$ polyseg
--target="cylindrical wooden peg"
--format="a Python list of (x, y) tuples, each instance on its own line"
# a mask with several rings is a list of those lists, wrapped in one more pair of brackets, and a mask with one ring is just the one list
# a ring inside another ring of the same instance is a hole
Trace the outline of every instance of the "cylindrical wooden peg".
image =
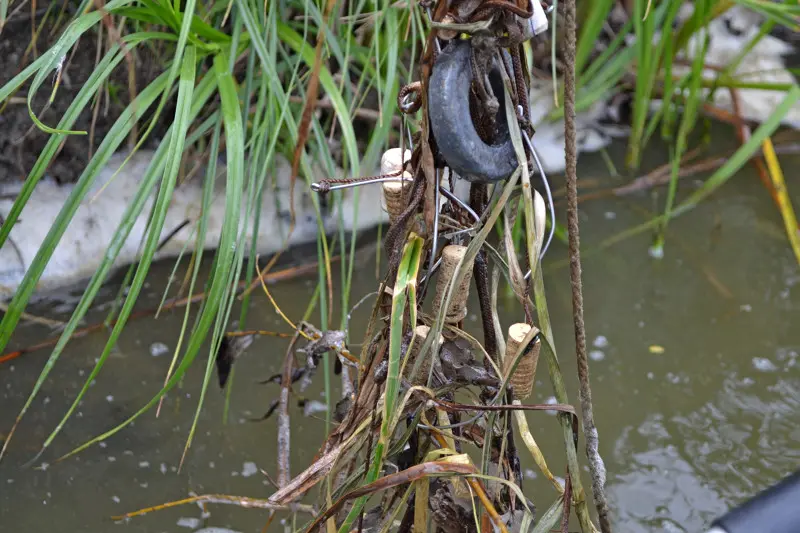
[[(420, 325), (415, 327), (415, 335), (414, 340), (409, 350), (408, 361), (405, 366), (407, 375), (411, 373), (413, 367), (422, 347), (425, 342), (430, 331), (430, 327), (425, 325)], [(428, 378), (432, 359), (429, 354), (425, 354), (422, 362), (413, 382), (416, 385), (426, 385)], [(434, 348), (437, 354), (444, 341), (444, 337), (440, 334), (438, 343)]]
[[(410, 190), (412, 185), (412, 181), (390, 181), (381, 183), (382, 185), (385, 207), (389, 215), (390, 224), (393, 224), (396, 219), (403, 211), (409, 198)], [(398, 173), (403, 167), (404, 161), (410, 160), (411, 154), (410, 150), (406, 150), (404, 159), (402, 156), (400, 148), (391, 148), (384, 153), (381, 160), (381, 175), (385, 176)], [(402, 177), (409, 180), (413, 176), (408, 172), (404, 170)]]
[[(460, 260), (465, 256), (467, 247), (460, 245), (448, 245), (442, 251), (442, 262), (438, 279), (436, 296), (434, 302), (434, 313), (438, 312), (445, 297), (448, 285), (456, 273), (456, 268)], [(450, 303), (445, 316), (445, 321), (450, 324), (455, 324), (463, 320), (467, 314), (466, 304), (468, 296), (472, 277), (473, 263), (469, 262), (462, 265), (466, 272), (461, 284), (453, 289)]]
[[(523, 353), (517, 366), (509, 381), (513, 387), (514, 397), (520, 400), (528, 398), (532, 392), (541, 344), (538, 338), (534, 337), (533, 341), (527, 347)], [(536, 328), (525, 323), (517, 323), (509, 326), (504, 363), (504, 369), (507, 373), (513, 364), (522, 343), (532, 328), (538, 333)]]

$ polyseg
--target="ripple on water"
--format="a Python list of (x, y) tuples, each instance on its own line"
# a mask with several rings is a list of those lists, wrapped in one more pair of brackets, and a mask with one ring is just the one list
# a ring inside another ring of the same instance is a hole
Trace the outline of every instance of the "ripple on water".
[[(608, 484), (609, 495), (620, 522), (626, 524), (625, 532), (668, 531), (700, 531), (715, 518), (796, 469), (800, 455), (800, 380), (779, 374), (761, 375), (761, 379), (777, 378), (774, 384), (754, 391), (751, 379), (733, 374), (727, 377), (714, 399), (694, 411), (682, 413), (666, 418), (660, 414), (651, 414), (637, 427), (628, 428), (615, 444), (614, 456), (618, 466)], [(782, 362), (792, 359), (788, 356), (774, 358)]]

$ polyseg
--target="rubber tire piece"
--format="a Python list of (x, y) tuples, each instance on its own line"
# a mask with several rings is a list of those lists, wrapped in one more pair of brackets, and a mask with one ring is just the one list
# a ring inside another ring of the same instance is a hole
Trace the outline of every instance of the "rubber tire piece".
[(508, 178), (516, 169), (518, 165), (515, 152), (507, 128), (504, 92), (498, 91), (497, 87), (502, 88), (502, 80), (498, 85), (499, 72), (495, 71), (489, 75), (500, 105), (497, 117), (499, 144), (489, 145), (480, 138), (472, 121), (469, 106), (469, 95), (472, 77), (471, 46), (470, 41), (454, 40), (444, 48), (436, 60), (430, 80), (428, 97), (430, 125), (439, 150), (449, 167), (465, 180), (480, 183), (494, 183)]
[(795, 533), (800, 530), (800, 469), (771, 487), (763, 491), (750, 500), (739, 506), (713, 522), (712, 526), (720, 529), (727, 533)]

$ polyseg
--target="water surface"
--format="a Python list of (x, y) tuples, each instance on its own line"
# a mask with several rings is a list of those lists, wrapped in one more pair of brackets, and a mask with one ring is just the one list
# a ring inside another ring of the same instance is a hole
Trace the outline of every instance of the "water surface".
[[(582, 205), (582, 245), (586, 255), (583, 280), (596, 420), (608, 473), (608, 488), (617, 532), (700, 531), (716, 516), (791, 472), (800, 464), (800, 328), (800, 272), (786, 240), (780, 216), (750, 166), (745, 168), (724, 188), (699, 207), (671, 223), (663, 260), (648, 256), (651, 234), (645, 233), (598, 252), (595, 248), (606, 238), (642, 222), (663, 204), (663, 193), (588, 201)], [(223, 493), (264, 498), (274, 490), (262, 470), (275, 477), (276, 420), (252, 421), (265, 413), (278, 391), (277, 385), (258, 383), (280, 371), (287, 340), (260, 337), (237, 364), (227, 423), (223, 423), (225, 399), (213, 376), (193, 442), (179, 473), (178, 468), (199, 397), (209, 352), (203, 351), (180, 388), (170, 393), (157, 419), (151, 410), (122, 432), (59, 464), (49, 464), (63, 453), (122, 422), (144, 404), (163, 382), (172, 352), (155, 355), (161, 342), (172, 351), (176, 345), (184, 309), (131, 322), (98, 379), (51, 447), (29, 468), (24, 467), (68, 408), (101, 351), (107, 334), (100, 332), (73, 341), (51, 373), (12, 442), (8, 456), (0, 465), (0, 517), (17, 531), (148, 532), (190, 531), (208, 524), (248, 533), (262, 530), (267, 512), (209, 505), (210, 517), (194, 504), (161, 511), (118, 524), (109, 517), (197, 493)], [(567, 247), (557, 242), (546, 259), (546, 286), (559, 354), (572, 401), (577, 403), (568, 270), (562, 266)], [(7, 432), (28, 395), (49, 353), (46, 349), (1, 366), (3, 403), (0, 431)], [(310, 463), (325, 434), (324, 412), (307, 415), (292, 404), (292, 472), (296, 474)], [(554, 472), (564, 474), (561, 434), (554, 416), (530, 413), (528, 421)], [(278, 283), (270, 289), (286, 313), (295, 320), (302, 315), (315, 285), (315, 276)], [(265, 297), (255, 297), (249, 315), (249, 327), (287, 331)], [(375, 289), (374, 251), (364, 252), (355, 277), (353, 301)], [(150, 287), (138, 307), (156, 307), (173, 265), (168, 263), (154, 266)], [(525, 489), (542, 511), (554, 500), (554, 491), (530, 470)], [(610, 178), (600, 157), (583, 157), (581, 168), (583, 178), (601, 178), (608, 186), (625, 183), (623, 178)], [(11, 349), (32, 344), (52, 333), (42, 326), (24, 325), (14, 334)], [(542, 364), (532, 402), (547, 402), (553, 394)], [(472, 299), (467, 326), (480, 337), (477, 302)], [(503, 324), (521, 319), (516, 305), (504, 302)], [(322, 401), (321, 372), (306, 393), (309, 400)], [(352, 332), (363, 329), (368, 309), (353, 318)], [(51, 304), (37, 309), (51, 317), (67, 317)], [(682, 196), (695, 188), (699, 176), (682, 182)], [(663, 149), (654, 149), (647, 160), (655, 164), (665, 158)], [(786, 170), (800, 164), (800, 158), (781, 158)], [(796, 206), (800, 197), (795, 183), (788, 183)], [(102, 300), (111, 301), (116, 287), (110, 285)], [(98, 310), (87, 321), (93, 322), (105, 316)], [(534, 468), (521, 449), (526, 469)]]

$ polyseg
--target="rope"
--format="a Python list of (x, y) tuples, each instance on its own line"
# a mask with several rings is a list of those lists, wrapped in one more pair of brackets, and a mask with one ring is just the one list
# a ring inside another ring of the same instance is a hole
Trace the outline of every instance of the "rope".
[(604, 488), (606, 477), (606, 470), (598, 449), (598, 434), (593, 417), (592, 401), (586, 345), (581, 273), (579, 226), (578, 213), (576, 129), (575, 118), (575, 97), (576, 13), (575, 0), (565, 0), (565, 67), (564, 78), (565, 138), (567, 205), (567, 218), (570, 270), (577, 365), (580, 386), (579, 393), (586, 444), (586, 452), (590, 468), (593, 496), (597, 510), (601, 531), (605, 533), (611, 533), (608, 504)]

